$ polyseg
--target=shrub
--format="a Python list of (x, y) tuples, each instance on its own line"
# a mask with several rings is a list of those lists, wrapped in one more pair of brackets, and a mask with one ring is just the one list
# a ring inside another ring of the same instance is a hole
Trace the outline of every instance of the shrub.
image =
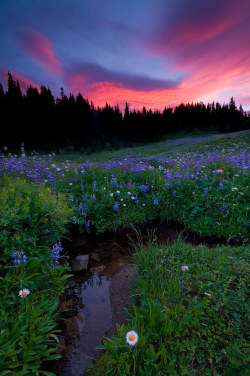
[(41, 185), (36, 184), (32, 184), (23, 179), (15, 178), (11, 178), (6, 175), (4, 180), (1, 181), (0, 196), (0, 252), (2, 261), (7, 261), (15, 251), (25, 251), (28, 257), (35, 252), (39, 252), (40, 247), (45, 244), (49, 245), (56, 242), (66, 230), (66, 224), (72, 214), (64, 197), (60, 194), (55, 194)]

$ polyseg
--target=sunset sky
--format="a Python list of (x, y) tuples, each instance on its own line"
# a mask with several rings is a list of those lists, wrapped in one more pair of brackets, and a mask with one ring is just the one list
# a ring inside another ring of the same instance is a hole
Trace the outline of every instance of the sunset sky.
[(131, 108), (141, 109), (143, 107), (162, 110), (166, 106), (174, 106), (178, 104), (198, 101), (227, 103), (233, 95), (237, 105), (242, 104), (244, 110), (250, 110), (250, 0), (211, 0), (207, 1), (195, 0), (0, 0), (0, 81), (6, 89), (7, 71), (11, 72), (14, 78), (19, 80), (22, 89), (26, 90), (29, 85), (37, 86), (44, 85), (50, 88), (55, 97), (60, 96), (60, 87), (64, 88), (66, 94), (72, 93), (76, 95), (80, 92), (97, 106), (103, 106), (107, 102), (113, 106), (118, 104), (122, 110), (127, 100)]

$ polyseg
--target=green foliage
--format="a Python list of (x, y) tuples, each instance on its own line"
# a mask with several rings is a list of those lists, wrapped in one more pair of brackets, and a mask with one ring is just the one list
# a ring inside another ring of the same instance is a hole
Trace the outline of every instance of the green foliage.
[(72, 214), (64, 197), (59, 193), (52, 192), (40, 185), (30, 183), (23, 179), (11, 178), (6, 175), (0, 184), (0, 247), (1, 261), (8, 261), (14, 251), (25, 251), (27, 256), (31, 255), (35, 256), (35, 251), (41, 251), (39, 247), (45, 244), (54, 244), (66, 230), (65, 226)]
[[(7, 177), (2, 181), (0, 207), (1, 216), (0, 221), (1, 259), (0, 266), (0, 314), (1, 320), (0, 329), (1, 333), (0, 340), (0, 375), (33, 375), (48, 374), (40, 369), (43, 361), (56, 359), (61, 357), (54, 353), (58, 345), (57, 331), (55, 327), (58, 316), (57, 308), (59, 295), (64, 291), (65, 282), (69, 275), (64, 273), (68, 270), (68, 266), (59, 266), (57, 270), (51, 267), (51, 250), (53, 243), (59, 240), (61, 236), (65, 231), (65, 226), (71, 213), (62, 195), (53, 195), (42, 186), (31, 185), (27, 182), (19, 179), (14, 180)], [(24, 251), (27, 258), (26, 262), (13, 263), (12, 253)], [(30, 293), (23, 297), (19, 296), (19, 292), (24, 289), (28, 289)]]
[[(129, 324), (118, 329), (118, 335), (104, 341), (104, 347), (108, 353), (108, 368), (103, 365), (102, 371), (94, 368), (90, 375), (162, 375), (166, 376), (193, 375), (205, 376), (247, 375), (249, 371), (247, 360), (249, 355), (247, 339), (247, 322), (249, 318), (249, 313), (246, 298), (249, 279), (249, 266), (247, 262), (247, 254), (249, 250), (245, 248), (232, 248), (226, 247), (210, 249), (205, 247), (194, 247), (178, 242), (170, 246), (149, 247), (141, 250), (135, 255), (135, 261), (138, 267), (138, 277), (134, 293), (137, 298), (137, 305), (134, 305)], [(125, 344), (126, 333), (131, 329), (135, 330), (139, 337), (137, 344), (133, 347)], [(182, 265), (188, 265), (189, 270), (182, 271)]]
[[(220, 164), (214, 165), (207, 163), (200, 175), (213, 175), (213, 183), (198, 179), (183, 179), (184, 169), (173, 167), (173, 176), (177, 170), (182, 174), (181, 178), (170, 181), (171, 189), (166, 187), (165, 171), (158, 170), (158, 160), (151, 162), (152, 170), (148, 169), (137, 174), (123, 169), (113, 169), (106, 171), (100, 168), (89, 170), (84, 176), (84, 195), (79, 183), (73, 183), (69, 188), (65, 188), (64, 193), (68, 191), (74, 200), (71, 204), (76, 216), (78, 225), (85, 227), (88, 218), (91, 224), (99, 233), (108, 229), (139, 224), (157, 217), (164, 219), (177, 221), (188, 229), (202, 236), (216, 236), (224, 241), (232, 238), (236, 240), (247, 240), (249, 236), (249, 209), (248, 205), (249, 199), (248, 187), (249, 183), (249, 175), (244, 172), (238, 176), (230, 165), (226, 165), (223, 181), (216, 171), (222, 168)], [(84, 217), (78, 208), (79, 204), (89, 206)], [(196, 168), (190, 167), (190, 175), (196, 176)], [(120, 210), (114, 212), (114, 206), (117, 201)], [(148, 192), (143, 192), (142, 187), (148, 184)], [(117, 185), (112, 184), (112, 176), (116, 177)], [(236, 185), (238, 190), (232, 190)], [(158, 204), (153, 204), (157, 198)], [(223, 189), (219, 188), (222, 182)], [(224, 205), (226, 210), (221, 210)], [(62, 185), (58, 189), (63, 189)], [(207, 194), (203, 191), (207, 189)]]

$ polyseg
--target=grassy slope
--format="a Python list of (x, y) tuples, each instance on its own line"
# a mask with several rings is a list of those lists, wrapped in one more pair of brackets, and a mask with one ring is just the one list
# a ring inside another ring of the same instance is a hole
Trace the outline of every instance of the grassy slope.
[(169, 155), (175, 155), (180, 152), (183, 153), (193, 151), (208, 151), (221, 145), (221, 149), (233, 147), (235, 143), (247, 144), (250, 145), (250, 131), (243, 131), (227, 134), (201, 134), (199, 133), (194, 135), (179, 133), (170, 136), (165, 141), (156, 143), (148, 144), (141, 146), (124, 148), (116, 151), (104, 151), (93, 153), (89, 155), (81, 155), (75, 152), (58, 154), (50, 160), (55, 163), (65, 162), (65, 160), (69, 160), (72, 164), (86, 162), (84, 161), (99, 162), (108, 161), (114, 159), (121, 159), (129, 157), (146, 157), (160, 155), (160, 156)]

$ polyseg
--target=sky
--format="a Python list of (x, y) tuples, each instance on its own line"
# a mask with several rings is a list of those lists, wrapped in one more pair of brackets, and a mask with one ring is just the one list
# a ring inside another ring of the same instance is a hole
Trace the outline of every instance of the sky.
[(208, 103), (216, 102), (227, 103), (233, 95), (237, 106), (242, 105), (245, 111), (250, 111), (250, 0), (244, 0), (59, 0), (0, 0), (0, 81), (6, 90), (8, 70), (18, 82), (24, 92), (30, 84), (38, 88), (42, 85), (49, 87), (55, 97), (59, 97), (62, 86), (66, 95), (72, 93), (76, 96), (79, 92), (96, 106), (104, 106), (106, 102), (112, 106), (119, 105), (122, 110), (128, 101), (131, 109), (140, 109), (144, 106), (153, 110), (162, 110), (166, 107), (173, 107), (181, 103), (201, 102)]

